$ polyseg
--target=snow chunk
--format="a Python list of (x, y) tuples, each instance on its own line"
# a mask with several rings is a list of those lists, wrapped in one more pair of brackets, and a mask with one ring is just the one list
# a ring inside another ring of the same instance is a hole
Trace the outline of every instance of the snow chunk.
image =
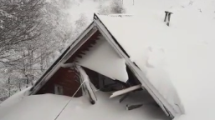
[(109, 44), (103, 37), (101, 37), (97, 44), (90, 49), (90, 51), (86, 52), (86, 55), (82, 57), (84, 58), (78, 60), (78, 64), (82, 66), (90, 69), (97, 72), (114, 80), (116, 79), (122, 81), (122, 82), (126, 82), (128, 79), (128, 75), (126, 69), (126, 64), (124, 59), (119, 57), (119, 56)]
[(150, 46), (148, 49), (149, 53), (148, 51), (147, 67), (155, 68), (156, 67), (161, 66), (161, 65), (164, 61), (165, 57), (164, 59), (164, 50), (162, 49), (152, 49)]

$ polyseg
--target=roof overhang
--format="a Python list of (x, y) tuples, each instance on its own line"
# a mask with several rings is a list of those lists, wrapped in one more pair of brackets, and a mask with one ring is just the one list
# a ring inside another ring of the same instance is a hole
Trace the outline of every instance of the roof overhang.
[(30, 94), (31, 95), (35, 94), (50, 78), (62, 65), (63, 64), (68, 60), (70, 56), (74, 54), (90, 37), (95, 33), (97, 32), (97, 28), (94, 23), (93, 21), (81, 34), (65, 51), (61, 54), (51, 66), (52, 67), (49, 67), (46, 71), (35, 84), (30, 90), (31, 91)]

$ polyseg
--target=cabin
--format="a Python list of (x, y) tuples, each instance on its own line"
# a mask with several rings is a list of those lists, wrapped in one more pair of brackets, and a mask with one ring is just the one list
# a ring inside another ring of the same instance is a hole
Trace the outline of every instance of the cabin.
[[(142, 31), (137, 31), (131, 33), (131, 28), (133, 32), (136, 26), (132, 25), (134, 21), (134, 17), (131, 15), (104, 15), (94, 14), (93, 21), (81, 34), (61, 55), (45, 73), (40, 78), (30, 90), (29, 94), (34, 95), (50, 93), (55, 94), (68, 96), (77, 98), (85, 95), (89, 96), (89, 100), (91, 104), (96, 104), (96, 100), (95, 89), (100, 91), (113, 93), (110, 97), (123, 96), (120, 100), (121, 102), (131, 94), (135, 92), (145, 90), (154, 100), (156, 106), (163, 110), (164, 114), (172, 118), (183, 113), (183, 107), (174, 89), (171, 89), (172, 94), (165, 96), (161, 93), (167, 91), (158, 90), (155, 84), (147, 79), (144, 73), (145, 65), (141, 64), (146, 62), (146, 66), (153, 67), (153, 63), (147, 63), (147, 59), (141, 56), (146, 52), (141, 49), (145, 47), (142, 35)], [(128, 106), (128, 109), (133, 109), (142, 106), (141, 104), (135, 105)], [(136, 18), (135, 22), (141, 26), (143, 22)], [(178, 99), (168, 101), (168, 97), (172, 98), (173, 97)], [(171, 90), (168, 87), (163, 90)], [(152, 51), (150, 47), (146, 50)], [(146, 24), (144, 24), (145, 27), (150, 27)]]

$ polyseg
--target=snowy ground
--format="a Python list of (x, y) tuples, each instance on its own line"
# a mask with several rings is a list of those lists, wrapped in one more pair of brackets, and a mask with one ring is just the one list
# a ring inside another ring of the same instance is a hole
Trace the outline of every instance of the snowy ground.
[(22, 90), (22, 91), (15, 94), (4, 101), (0, 104), (0, 116), (4, 115), (10, 112), (12, 108), (13, 108), (15, 104), (17, 104), (21, 101), (22, 101), (23, 98), (27, 96), (25, 95), (28, 95), (28, 91), (30, 88), (30, 87)]
[[(78, 98), (74, 98), (70, 101), (70, 97), (61, 96), (57, 95), (50, 94), (40, 95), (35, 95), (26, 97), (22, 100), (13, 105), (7, 113), (8, 114), (0, 114), (0, 120), (30, 120), (28, 119), (35, 120), (54, 120), (59, 113), (69, 100), (69, 103), (64, 110), (56, 120), (84, 120), (88, 119), (93, 120), (108, 120), (112, 119), (125, 120), (169, 120), (165, 115), (161, 110), (161, 109), (152, 104), (151, 104), (153, 100), (149, 97), (147, 93), (143, 92), (136, 93), (121, 103), (118, 101), (120, 97), (118, 97), (111, 99), (108, 97), (111, 95), (110, 93), (96, 92), (97, 98), (98, 99), (95, 105), (91, 105), (88, 100), (84, 97)], [(125, 105), (129, 103), (137, 104), (140, 103), (145, 103), (145, 105), (140, 108), (134, 109), (129, 111), (125, 109)], [(0, 107), (0, 113), (5, 109)]]

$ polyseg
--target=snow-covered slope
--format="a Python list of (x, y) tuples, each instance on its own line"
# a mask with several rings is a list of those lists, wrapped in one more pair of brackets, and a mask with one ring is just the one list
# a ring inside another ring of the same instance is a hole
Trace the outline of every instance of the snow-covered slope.
[[(151, 103), (152, 99), (148, 95), (146, 92), (142, 92), (134, 94), (127, 99), (121, 103), (119, 103), (119, 96), (113, 99), (109, 99), (110, 93), (97, 92), (96, 94), (98, 100), (95, 105), (91, 105), (85, 97), (77, 98), (72, 98), (68, 97), (49, 94), (41, 95), (35, 95), (26, 97), (21, 101), (14, 105), (13, 106), (8, 113), (0, 116), (0, 120), (55, 120), (56, 117), (58, 118), (56, 120), (72, 120), (70, 119), (77, 120), (108, 120), (112, 119), (125, 120), (168, 120), (165, 115), (160, 109)], [(146, 103), (140, 108), (134, 109), (129, 111), (125, 109), (125, 105), (129, 103), (135, 104), (142, 103)], [(61, 111), (68, 102), (70, 103), (66, 107), (62, 112)], [(60, 112), (61, 114), (57, 117)], [(1, 111), (1, 106), (0, 109)]]
[[(180, 120), (185, 120), (187, 116), (190, 119), (200, 118), (207, 115), (206, 119), (209, 120), (215, 119), (213, 112), (215, 109), (215, 81), (214, 83), (215, 75), (215, 53), (214, 55), (215, 47), (215, 38), (214, 34), (215, 28), (215, 22), (209, 14), (213, 10), (211, 6), (207, 9), (207, 6), (215, 2), (208, 0), (204, 2), (200, 0), (192, 2), (188, 1), (182, 2), (174, 2), (154, 0), (148, 1), (144, 0), (140, 2), (136, 2), (135, 6), (129, 6), (133, 9), (129, 13), (139, 13), (132, 17), (117, 17), (99, 16), (107, 27), (128, 53), (131, 57), (132, 60), (136, 62), (143, 72), (143, 74), (157, 89), (169, 103), (173, 104), (182, 102), (185, 110), (185, 116), (180, 118)], [(169, 10), (173, 11), (169, 27), (163, 22), (164, 18), (164, 10)], [(176, 99), (178, 93), (180, 100)], [(140, 6), (144, 6), (144, 8), (140, 8)], [(202, 11), (198, 10), (202, 8)], [(206, 12), (203, 12), (203, 8)]]

